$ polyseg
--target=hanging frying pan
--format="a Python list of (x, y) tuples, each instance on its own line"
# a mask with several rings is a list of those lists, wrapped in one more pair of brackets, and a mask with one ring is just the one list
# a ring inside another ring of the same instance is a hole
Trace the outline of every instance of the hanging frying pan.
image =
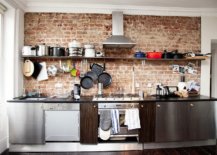
[(94, 83), (92, 78), (88, 76), (85, 76), (81, 78), (80, 83), (81, 87), (85, 89), (89, 89), (92, 88)]
[[(91, 71), (95, 72), (97, 75), (98, 76), (104, 71), (104, 67), (98, 64), (95, 63), (90, 66)], [(105, 67), (105, 64), (104, 65)]]
[(89, 71), (84, 75), (87, 76), (91, 77), (95, 85), (98, 81), (98, 76), (95, 72), (91, 71)]
[(103, 87), (108, 87), (112, 82), (112, 78), (110, 74), (106, 72), (101, 73), (98, 77), (98, 81), (99, 83), (103, 83)]

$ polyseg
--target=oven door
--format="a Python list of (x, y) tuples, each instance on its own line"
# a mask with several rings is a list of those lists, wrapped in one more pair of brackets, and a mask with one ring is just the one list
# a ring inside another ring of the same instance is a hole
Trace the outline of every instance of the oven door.
[[(138, 129), (130, 130), (128, 130), (128, 128), (125, 124), (124, 126), (125, 118), (125, 113), (126, 109), (118, 109), (119, 113), (119, 118), (120, 132), (116, 134), (112, 133), (112, 131), (111, 129), (110, 140), (118, 140), (128, 137), (138, 137)], [(99, 117), (98, 117), (100, 121), (100, 111), (101, 112), (104, 110), (112, 110), (110, 109), (99, 109), (98, 116), (99, 114)], [(101, 123), (98, 123), (98, 126), (100, 129), (99, 124)]]

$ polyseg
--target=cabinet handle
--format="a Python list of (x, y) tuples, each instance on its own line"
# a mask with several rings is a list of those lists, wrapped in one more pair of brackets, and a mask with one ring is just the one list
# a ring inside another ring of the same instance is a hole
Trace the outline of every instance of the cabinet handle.
[(157, 104), (157, 107), (160, 108), (162, 106), (159, 104)]
[(141, 108), (145, 107), (143, 106), (145, 105), (141, 105)]
[(93, 105), (93, 108), (96, 108), (96, 105)]
[(189, 105), (192, 107), (194, 107), (194, 104), (192, 103)]

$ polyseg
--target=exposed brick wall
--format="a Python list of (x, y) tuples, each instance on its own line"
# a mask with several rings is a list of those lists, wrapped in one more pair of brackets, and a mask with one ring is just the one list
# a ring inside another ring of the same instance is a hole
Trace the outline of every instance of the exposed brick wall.
[[(124, 49), (114, 49), (110, 50), (102, 49), (102, 42), (111, 35), (112, 27), (112, 19), (111, 15), (95, 14), (77, 14), (55, 13), (25, 13), (25, 45), (34, 45), (44, 43), (48, 45), (58, 45), (66, 47), (73, 38), (84, 44), (89, 43), (95, 44), (96, 50), (104, 50), (106, 55), (125, 56), (132, 56), (137, 49), (144, 51), (162, 50), (166, 49), (170, 51), (176, 49), (177, 49), (181, 52), (187, 52), (189, 51), (200, 52), (200, 32), (201, 26), (199, 17), (176, 17), (152, 16), (130, 15), (124, 15), (124, 34), (129, 37), (138, 44), (134, 48), (129, 50)], [(120, 88), (124, 88), (124, 92), (131, 93), (132, 69), (132, 65), (134, 62), (135, 70), (135, 81), (139, 83), (141, 89), (147, 91), (147, 84), (150, 83), (154, 84), (160, 82), (166, 85), (177, 85), (179, 78), (179, 74), (173, 73), (170, 67), (171, 64), (176, 64), (187, 65), (187, 61), (176, 62), (168, 61), (146, 61), (144, 65), (142, 65), (142, 61), (122, 60), (110, 60), (106, 62), (106, 69), (113, 77), (112, 85), (103, 91), (106, 93), (113, 92), (117, 92)], [(37, 83), (37, 81), (32, 78), (25, 78), (25, 86), (27, 90), (31, 90), (40, 86), (43, 93), (50, 95), (55, 95), (55, 90), (54, 85), (57, 81), (63, 83), (64, 87), (64, 92), (70, 92), (74, 83), (79, 83), (79, 78), (70, 77), (72, 76), (67, 73), (60, 73), (55, 77), (49, 78), (49, 80)], [(200, 81), (200, 62), (197, 63), (198, 74), (194, 75), (186, 74), (186, 80), (192, 80)], [(93, 95), (97, 93), (96, 84), (95, 87), (88, 90), (82, 90), (83, 95)], [(46, 60), (48, 66), (52, 64), (59, 66), (59, 60)], [(103, 61), (92, 61), (90, 62), (96, 62), (103, 63)], [(153, 87), (150, 91), (154, 92), (155, 88)]]

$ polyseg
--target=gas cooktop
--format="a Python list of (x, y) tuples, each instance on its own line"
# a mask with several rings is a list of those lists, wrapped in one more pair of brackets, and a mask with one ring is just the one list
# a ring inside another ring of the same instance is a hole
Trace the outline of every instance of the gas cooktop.
[(110, 95), (105, 94), (103, 95), (97, 95), (93, 97), (93, 101), (129, 101), (142, 100), (142, 98), (140, 98), (138, 94), (108, 94)]

